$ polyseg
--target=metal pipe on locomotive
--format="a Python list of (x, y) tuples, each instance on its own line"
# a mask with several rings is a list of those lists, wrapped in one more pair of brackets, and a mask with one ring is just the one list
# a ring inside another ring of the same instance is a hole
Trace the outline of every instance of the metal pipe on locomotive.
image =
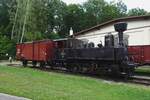
[(53, 40), (49, 40), (39, 41), (27, 43), (17, 44), (17, 51), (16, 55), (17, 59), (22, 61), (24, 66), (26, 66), (28, 61), (32, 61), (33, 65), (36, 66), (37, 62), (39, 62), (41, 67), (45, 67), (44, 66), (49, 64), (50, 68), (62, 68), (72, 72), (91, 73), (111, 73), (117, 75), (124, 75), (129, 77), (133, 74), (135, 66), (134, 62), (133, 62), (129, 59), (127, 47), (124, 43), (123, 37), (123, 33), (127, 28), (127, 24), (122, 22), (123, 23), (118, 23), (114, 25), (115, 29), (118, 33), (119, 38), (119, 42), (117, 46), (114, 43), (114, 35), (110, 34), (106, 35), (105, 38), (105, 43), (104, 47), (101, 43), (96, 47), (95, 48), (94, 43), (86, 43), (85, 41), (74, 38), (76, 37), (72, 37), (65, 39)]

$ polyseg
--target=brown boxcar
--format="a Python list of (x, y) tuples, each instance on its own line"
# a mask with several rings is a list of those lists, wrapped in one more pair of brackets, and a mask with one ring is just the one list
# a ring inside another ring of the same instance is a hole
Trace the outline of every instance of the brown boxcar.
[(16, 55), (17, 59), (22, 61), (26, 61), (41, 62), (45, 62), (49, 61), (53, 58), (54, 52), (53, 54), (54, 50), (54, 45), (53, 41), (49, 40), (44, 40), (44, 41), (28, 42), (20, 44), (17, 44), (16, 49), (17, 50)]
[(130, 56), (131, 58), (132, 56), (133, 61), (140, 64), (141, 65), (146, 64), (150, 64), (150, 45), (145, 45), (147, 46), (129, 46), (128, 49)]

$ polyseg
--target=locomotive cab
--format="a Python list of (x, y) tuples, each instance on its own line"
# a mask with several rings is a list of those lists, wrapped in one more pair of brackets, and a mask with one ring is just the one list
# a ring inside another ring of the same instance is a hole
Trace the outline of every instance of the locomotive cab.
[(84, 46), (84, 42), (81, 40), (73, 38), (64, 38), (66, 39), (61, 39), (53, 40), (55, 43), (55, 47), (58, 49), (69, 48), (73, 48), (71, 49), (76, 48), (83, 48)]
[(53, 39), (55, 48), (59, 49), (64, 48), (65, 48), (67, 44), (66, 45), (67, 38), (63, 38), (65, 39), (58, 39), (54, 40)]
[(85, 46), (83, 44), (85, 43), (81, 40), (74, 38), (68, 38), (67, 42), (66, 40), (67, 46), (66, 48), (73, 48), (71, 49), (79, 48), (83, 48)]

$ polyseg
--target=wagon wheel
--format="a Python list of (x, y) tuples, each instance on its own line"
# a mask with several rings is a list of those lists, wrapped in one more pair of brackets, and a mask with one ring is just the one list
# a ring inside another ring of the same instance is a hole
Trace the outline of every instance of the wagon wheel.
[(40, 62), (40, 67), (43, 68), (45, 67), (45, 62)]
[(23, 60), (22, 63), (23, 66), (26, 67), (28, 63), (28, 61), (27, 60)]
[(36, 67), (37, 63), (37, 61), (32, 61), (33, 68), (34, 67)]

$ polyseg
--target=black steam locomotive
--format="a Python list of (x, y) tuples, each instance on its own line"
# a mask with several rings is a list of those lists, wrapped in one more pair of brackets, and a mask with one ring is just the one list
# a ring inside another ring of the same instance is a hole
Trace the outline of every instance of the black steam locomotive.
[(124, 41), (123, 37), (123, 33), (127, 28), (127, 24), (122, 22), (114, 25), (115, 29), (118, 33), (119, 41), (118, 45), (115, 45), (114, 40), (114, 35), (110, 34), (106, 35), (105, 38), (105, 44), (104, 46), (100, 43), (97, 48), (96, 46), (95, 48), (94, 43), (85, 43), (85, 42), (81, 40), (75, 39), (75, 37), (71, 37), (66, 40), (62, 40), (60, 41), (58, 40), (54, 41), (58, 44), (56, 45), (61, 45), (61, 47), (55, 48), (55, 54), (53, 59), (51, 63), (51, 66), (55, 66), (58, 67), (60, 66), (67, 69), (68, 71), (75, 72), (80, 72), (85, 73), (83, 72), (100, 73), (109, 73), (117, 75), (122, 75), (129, 76), (133, 75), (135, 65), (129, 58), (128, 53), (127, 46)]

